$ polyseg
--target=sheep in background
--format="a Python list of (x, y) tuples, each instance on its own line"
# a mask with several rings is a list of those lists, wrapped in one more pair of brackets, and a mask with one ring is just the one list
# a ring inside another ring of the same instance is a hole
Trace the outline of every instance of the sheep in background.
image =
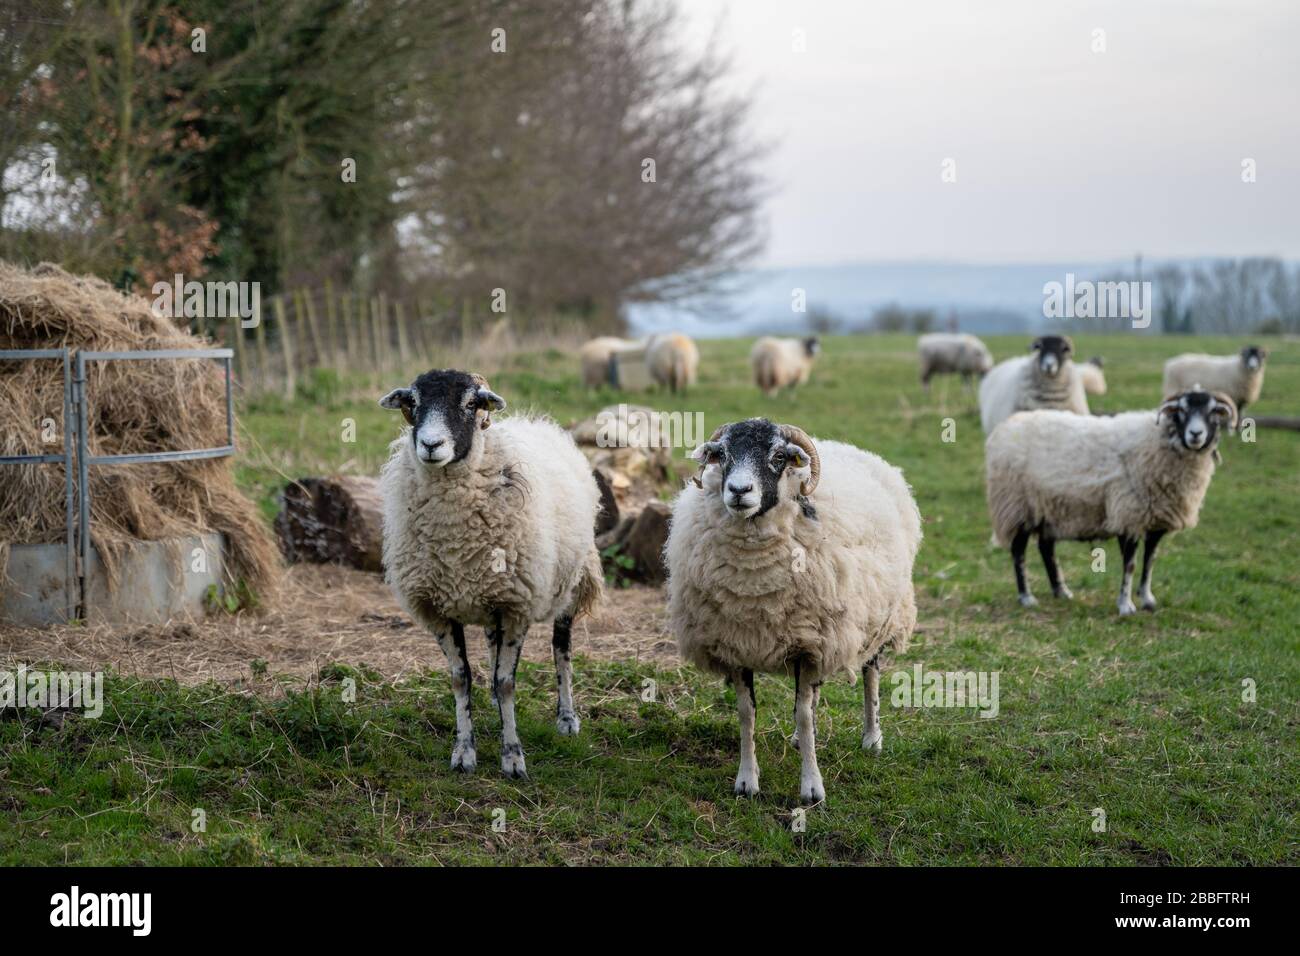
[(756, 342), (751, 350), (750, 357), (755, 383), (767, 396), (772, 397), (783, 387), (793, 388), (807, 382), (813, 364), (821, 348), (817, 336), (801, 339), (763, 337)]
[(698, 349), (690, 338), (678, 331), (651, 337), (646, 350), (646, 363), (649, 374), (656, 383), (667, 386), (674, 394), (695, 384), (699, 360)]
[(735, 686), (741, 727), (741, 762), (734, 789), (738, 795), (756, 794), (760, 788), (754, 741), (756, 703), (753, 671), (792, 673), (796, 690), (796, 737), (801, 756), (801, 799), (813, 804), (826, 796), (816, 759), (815, 712), (820, 682), (839, 671), (864, 672), (864, 749), (880, 751), (882, 743), (878, 714), (880, 665), (887, 650), (904, 651), (917, 619), (911, 569), (921, 540), (921, 517), (901, 471), (874, 455), (842, 442), (814, 440), (793, 426), (752, 419), (723, 426), (693, 453), (702, 472), (676, 499), (665, 554), (669, 573), (668, 615), (682, 657), (700, 667), (723, 675)]
[(1230, 397), (1194, 389), (1167, 399), (1157, 411), (1128, 412), (1109, 417), (1082, 416), (1052, 409), (1017, 413), (998, 426), (986, 441), (987, 498), (995, 536), (1001, 545), (1010, 545), (1020, 603), (1027, 608), (1036, 605), (1025, 581), (1024, 554), (1029, 537), (1037, 533), (1040, 553), (1054, 594), (1064, 599), (1073, 596), (1062, 580), (1053, 549), (1057, 540), (1090, 540), (1118, 537), (1124, 564), (1118, 607), (1121, 616), (1135, 613), (1131, 590), (1139, 538), (1146, 537), (1140, 596), (1142, 609), (1154, 610), (1157, 604), (1150, 587), (1156, 546), (1165, 534), (1194, 526), (1215, 468), (1214, 454), (1222, 428), (1235, 428), (1237, 411)]
[(986, 434), (991, 433), (998, 424), (1018, 411), (1046, 408), (1055, 408), (1085, 415), (1089, 414), (1085, 392), (1072, 360), (1073, 344), (1067, 336), (1046, 335), (1036, 338), (1029, 348), (1035, 354), (1006, 360), (998, 364), (984, 377), (979, 390), (979, 402), (982, 426)]
[(1106, 394), (1107, 386), (1103, 370), (1105, 361), (1099, 356), (1094, 356), (1084, 363), (1075, 365), (1075, 369), (1080, 378), (1086, 394), (1100, 396)]
[(919, 336), (918, 343), (921, 383), (928, 391), (930, 378), (934, 375), (960, 373), (964, 383), (970, 384), (972, 375), (983, 376), (993, 367), (992, 356), (986, 345), (976, 336), (964, 333), (930, 333)]
[(1238, 355), (1224, 356), (1213, 356), (1205, 354), (1183, 354), (1169, 360), (1164, 365), (1163, 396), (1169, 396), (1196, 386), (1226, 394), (1236, 403), (1239, 412), (1258, 400), (1262, 387), (1267, 350), (1254, 346), (1246, 346)]
[(582, 345), (578, 352), (584, 386), (593, 388), (609, 382), (610, 368), (610, 360), (614, 354), (642, 347), (643, 342), (608, 336), (593, 338)]
[(530, 623), (553, 620), (553, 652), (557, 673), (557, 730), (564, 735), (578, 732), (580, 724), (573, 705), (570, 636), (572, 621), (590, 609), (600, 597), (603, 575), (593, 536), (601, 496), (586, 459), (565, 430), (544, 419), (516, 415), (489, 428), (491, 413), (506, 406), (480, 375), (450, 369), (425, 372), (408, 387), (393, 389), (379, 403), (401, 411), (409, 426), (393, 443), (379, 482), (384, 504), (383, 557), (387, 577), (405, 611), (433, 633), (449, 662), (456, 709), (456, 737), (451, 756), (451, 768), (472, 772), (477, 762), (470, 706), (471, 675), (463, 626), (483, 625), (488, 642), (492, 692), (502, 720), (501, 767), (506, 776), (526, 777), (525, 755), (516, 730), (514, 702), (515, 671)]

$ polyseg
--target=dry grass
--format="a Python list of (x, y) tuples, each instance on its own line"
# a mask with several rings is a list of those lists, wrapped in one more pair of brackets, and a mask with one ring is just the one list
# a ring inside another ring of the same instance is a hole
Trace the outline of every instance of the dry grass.
[[(58, 661), (71, 668), (86, 670), (110, 669), (134, 675), (175, 679), (184, 685), (211, 679), (227, 685), (256, 678), (252, 662), (265, 661), (265, 675), (312, 679), (329, 662), (364, 665), (393, 680), (444, 666), (443, 655), (430, 635), (409, 621), (379, 575), (331, 565), (294, 565), (286, 575), (273, 607), (261, 614), (220, 615), (194, 620), (177, 620), (160, 626), (125, 628), (106, 625), (0, 629), (0, 657), (13, 661)], [(676, 648), (664, 628), (664, 593), (658, 588), (608, 589), (597, 619), (586, 619), (575, 626), (575, 652), (601, 660), (644, 661), (668, 667), (676, 666)], [(538, 662), (550, 661), (550, 632), (545, 626), (536, 625), (525, 647), (525, 659)], [(471, 628), (470, 654), (481, 677), (485, 672), (485, 644)]]
[[(137, 540), (156, 540), (205, 530), (226, 534), (233, 572), (265, 596), (274, 590), (281, 564), (276, 546), (248, 500), (235, 486), (229, 459), (90, 468), (93, 542), (112, 576), (118, 557)], [(220, 368), (211, 361), (92, 362), (88, 367), (89, 445), (92, 454), (109, 455), (222, 446), (226, 439), (224, 383)], [(0, 262), (0, 349), (66, 348), (87, 350), (198, 349), (208, 345), (152, 311), (145, 299), (125, 296), (99, 279), (73, 276), (48, 263), (28, 270)], [(0, 362), (0, 454), (39, 454), (63, 450), (62, 376), (58, 361)], [(64, 470), (58, 465), (7, 466), (0, 487), (0, 543), (38, 543), (64, 540)], [(47, 420), (57, 423), (57, 449), (44, 443), (42, 432)]]

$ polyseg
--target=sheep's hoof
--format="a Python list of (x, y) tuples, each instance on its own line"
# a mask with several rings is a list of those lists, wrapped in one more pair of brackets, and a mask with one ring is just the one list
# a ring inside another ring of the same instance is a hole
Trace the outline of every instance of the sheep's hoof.
[(790, 744), (794, 749), (798, 750), (800, 747), (799, 736), (797, 731), (791, 735), (789, 739)]
[(757, 795), (760, 791), (758, 777), (757, 773), (751, 774), (747, 774), (743, 771), (738, 774), (734, 784), (734, 792), (736, 796), (749, 797)]
[(457, 742), (453, 748), (450, 765), (452, 770), (468, 773), (473, 773), (476, 769), (476, 752), (472, 742)]
[(1129, 616), (1136, 613), (1136, 607), (1130, 599), (1121, 599), (1118, 603), (1118, 609), (1120, 616)]
[(521, 744), (503, 745), (501, 760), (502, 773), (508, 778), (525, 779), (527, 775), (524, 755)]
[(862, 740), (862, 748), (866, 751), (873, 754), (880, 754), (883, 749), (883, 733), (879, 728), (873, 733), (864, 733)]
[(1019, 602), (1023, 608), (1032, 608), (1038, 606), (1038, 601), (1030, 594), (1027, 593), (1019, 595)]
[(825, 792), (821, 776), (817, 776), (801, 782), (800, 800), (804, 805), (812, 805), (820, 803), (825, 800)]
[(576, 714), (572, 712), (566, 712), (558, 715), (556, 722), (557, 731), (560, 735), (569, 736), (578, 734), (581, 726), (580, 720)]
[(1142, 597), (1141, 609), (1146, 611), (1153, 612), (1157, 609), (1158, 603), (1153, 595), (1148, 594)]
[(1054, 590), (1054, 596), (1060, 599), (1069, 600), (1074, 597), (1073, 592), (1065, 585), (1063, 584), (1058, 586), (1058, 588)]

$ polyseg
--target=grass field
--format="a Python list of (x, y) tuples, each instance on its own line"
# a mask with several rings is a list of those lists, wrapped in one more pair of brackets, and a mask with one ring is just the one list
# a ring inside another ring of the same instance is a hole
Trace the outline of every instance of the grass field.
[[(496, 773), (497, 725), (485, 689), (476, 687), (480, 772), (467, 779), (447, 770), (453, 715), (449, 685), (440, 669), (396, 686), (378, 680), (357, 661), (341, 661), (310, 686), (284, 681), (284, 693), (255, 695), (113, 675), (104, 719), (39, 729), (27, 720), (0, 721), (0, 863), (530, 863), (1271, 864), (1300, 861), (1300, 433), (1260, 430), (1252, 444), (1230, 437), (1197, 528), (1166, 541), (1155, 574), (1160, 611), (1121, 620), (1114, 610), (1120, 562), (1114, 541), (1107, 544), (1107, 572), (1094, 573), (1088, 545), (1063, 544), (1059, 556), (1076, 601), (1053, 602), (1031, 548), (1030, 577), (1042, 603), (1030, 612), (1017, 606), (1008, 555), (989, 547), (982, 478), (983, 440), (972, 398), (952, 379), (925, 396), (916, 381), (912, 336), (830, 338), (810, 385), (794, 398), (765, 399), (748, 383), (748, 341), (704, 342), (700, 386), (685, 398), (583, 394), (571, 353), (559, 349), (506, 357), (490, 381), (515, 409), (534, 407), (567, 422), (620, 399), (704, 414), (708, 431), (725, 421), (761, 414), (876, 451), (905, 470), (924, 517), (925, 540), (915, 570), (922, 631), (894, 668), (999, 672), (1000, 713), (982, 720), (971, 710), (890, 706), (890, 672), (882, 679), (883, 756), (861, 753), (860, 686), (827, 685), (819, 715), (819, 752), (829, 800), (798, 815), (798, 756), (789, 746), (793, 692), (786, 681), (762, 676), (757, 686), (763, 794), (749, 801), (730, 794), (738, 756), (734, 698), (719, 682), (690, 670), (579, 661), (576, 684), (584, 731), (575, 739), (555, 735), (551, 668), (527, 665), (520, 674), (520, 725), (532, 779), (507, 782)], [(377, 470), (399, 422), (374, 402), (391, 381), (361, 389), (323, 376), (295, 403), (265, 399), (244, 410), (240, 480), (270, 516), (284, 474)], [(1079, 355), (1105, 354), (1110, 390), (1094, 411), (1155, 407), (1163, 359), (1177, 350), (1228, 352), (1241, 344), (1223, 339), (1077, 338)], [(1272, 342), (1261, 414), (1298, 414), (1300, 343)], [(1024, 338), (990, 339), (997, 358), (1023, 353)], [(356, 704), (342, 701), (340, 680), (358, 680)], [(945, 417), (956, 422), (956, 441), (940, 440)], [(346, 418), (356, 422), (356, 442), (341, 441)], [(191, 829), (196, 808), (205, 812), (206, 833)], [(647, 679), (657, 685), (653, 702), (641, 699)]]

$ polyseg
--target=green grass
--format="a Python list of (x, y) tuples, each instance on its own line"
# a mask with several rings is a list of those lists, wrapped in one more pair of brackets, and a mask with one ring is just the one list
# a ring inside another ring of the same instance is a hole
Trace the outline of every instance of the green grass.
[[(809, 386), (794, 398), (763, 399), (747, 382), (747, 341), (704, 342), (701, 383), (689, 396), (651, 398), (655, 407), (704, 412), (706, 425), (763, 414), (874, 450), (905, 469), (925, 518), (926, 538), (914, 573), (924, 628), (896, 667), (1000, 672), (1000, 714), (988, 721), (968, 710), (891, 707), (889, 673), (881, 686), (885, 753), (875, 760), (860, 752), (860, 687), (828, 684), (819, 716), (819, 755), (829, 797), (795, 833), (798, 755), (787, 745), (793, 696), (788, 682), (765, 676), (758, 683), (762, 795), (747, 802), (731, 797), (738, 747), (733, 695), (718, 682), (693, 671), (579, 661), (576, 689), (585, 725), (576, 740), (554, 734), (551, 668), (525, 665), (520, 674), (520, 724), (532, 779), (508, 782), (497, 775), (497, 721), (484, 691), (476, 689), (480, 772), (468, 779), (447, 770), (453, 715), (448, 681), (438, 670), (395, 686), (346, 668), (332, 668), (322, 683), (253, 695), (114, 675), (103, 720), (71, 719), (60, 729), (0, 721), (0, 861), (10, 863), (550, 863), (1259, 864), (1300, 862), (1300, 704), (1300, 434), (1260, 430), (1253, 444), (1229, 439), (1198, 528), (1167, 540), (1155, 575), (1160, 611), (1122, 620), (1115, 614), (1118, 550), (1109, 542), (1107, 573), (1092, 573), (1088, 546), (1064, 544), (1059, 553), (1076, 601), (1051, 601), (1035, 555), (1029, 573), (1043, 604), (1031, 612), (1018, 608), (1006, 552), (990, 550), (982, 486), (982, 438), (972, 399), (952, 380), (925, 397), (916, 382), (912, 337), (831, 338)], [(353, 463), (359, 471), (375, 471), (398, 422), (374, 402), (386, 385), (325, 381), (293, 404), (265, 399), (246, 408), (240, 481), (271, 514), (281, 471), (296, 477)], [(1111, 393), (1092, 404), (1099, 411), (1155, 407), (1163, 359), (1177, 350), (1234, 350), (1229, 340), (1115, 337), (1079, 337), (1080, 355), (1105, 354)], [(627, 396), (583, 394), (570, 354), (556, 350), (510, 358), (491, 384), (517, 408), (535, 407), (567, 422)], [(1300, 379), (1300, 345), (1272, 341), (1261, 414), (1291, 414)], [(336, 680), (346, 674), (360, 681), (356, 703), (344, 703)], [(1023, 338), (991, 339), (998, 358), (1022, 352)], [(956, 420), (956, 442), (940, 441), (943, 418)], [(206, 811), (207, 832), (191, 832), (193, 809)], [(356, 421), (356, 443), (340, 441), (345, 417)], [(1093, 832), (1093, 808), (1105, 809), (1107, 830)], [(658, 682), (655, 702), (640, 699), (646, 679)], [(1247, 678), (1258, 688), (1256, 702), (1241, 699)], [(504, 812), (505, 830), (493, 830), (494, 811)]]

